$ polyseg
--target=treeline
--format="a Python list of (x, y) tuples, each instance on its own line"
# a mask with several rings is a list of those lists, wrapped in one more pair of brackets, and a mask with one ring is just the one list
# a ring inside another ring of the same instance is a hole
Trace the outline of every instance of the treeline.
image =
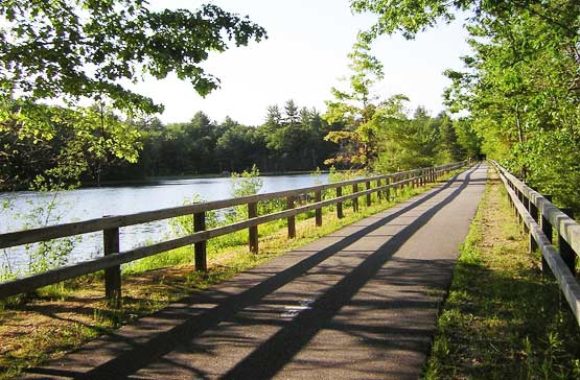
[(244, 171), (255, 165), (263, 172), (311, 171), (317, 168), (326, 169), (333, 166), (339, 169), (365, 169), (377, 171), (392, 171), (432, 165), (460, 160), (466, 157), (479, 157), (479, 140), (465, 123), (453, 121), (444, 112), (433, 118), (420, 106), (411, 118), (404, 115), (395, 123), (384, 123), (379, 136), (379, 154), (373, 168), (352, 162), (332, 159), (348, 151), (346, 144), (337, 144), (326, 137), (330, 134), (348, 131), (348, 125), (340, 122), (329, 124), (316, 110), (304, 108), (300, 109), (290, 99), (282, 109), (275, 105), (268, 108), (265, 123), (257, 127), (241, 125), (228, 117), (221, 123), (212, 122), (203, 112), (197, 112), (190, 122), (164, 125), (157, 119), (146, 121), (139, 126), (142, 134), (143, 149), (138, 162), (109, 168), (105, 178), (110, 180), (161, 176), (207, 174)]
[[(283, 107), (271, 106), (267, 110), (264, 124), (256, 127), (242, 125), (229, 118), (220, 123), (213, 121), (203, 112), (198, 112), (189, 122), (163, 125), (157, 118), (121, 119), (106, 107), (96, 106), (74, 110), (61, 107), (38, 105), (35, 112), (28, 110), (26, 114), (39, 116), (22, 119), (12, 117), (0, 124), (0, 191), (26, 190), (50, 190), (100, 184), (104, 181), (142, 180), (148, 177), (206, 174), (221, 174), (225, 172), (239, 172), (249, 169), (255, 164), (263, 172), (311, 171), (317, 168), (358, 169), (381, 172), (433, 165), (478, 156), (480, 145), (466, 123), (451, 120), (445, 113), (431, 118), (423, 108), (418, 108), (412, 116), (407, 116), (401, 105), (397, 118), (384, 119), (378, 128), (373, 146), (376, 150), (372, 162), (358, 162), (350, 156), (357, 156), (361, 148), (360, 142), (333, 141), (332, 134), (352, 134), (352, 127), (345, 120), (329, 122), (314, 109), (298, 108), (293, 101), (288, 101)], [(19, 107), (15, 102), (6, 111), (13, 111)], [(35, 134), (28, 132), (28, 127), (40, 132)]]
[(189, 122), (164, 125), (157, 119), (147, 120), (137, 123), (142, 135), (143, 148), (138, 163), (109, 169), (106, 178), (115, 179), (176, 175), (188, 175), (229, 172), (239, 172), (250, 168), (255, 164), (264, 172), (308, 171), (324, 166), (324, 161), (338, 149), (336, 145), (323, 139), (330, 129), (341, 127), (329, 125), (316, 110), (304, 108), (299, 109), (291, 99), (281, 108), (275, 105), (268, 108), (265, 123), (257, 127), (243, 125), (228, 117), (221, 123), (213, 122), (204, 112), (198, 112)]
[[(316, 110), (298, 107), (290, 100), (282, 107), (274, 105), (267, 109), (265, 122), (258, 127), (242, 125), (228, 117), (221, 123), (213, 121), (202, 112), (198, 112), (189, 122), (164, 125), (158, 118), (120, 118), (113, 110), (102, 105), (76, 109), (36, 104), (26, 104), (16, 101), (5, 103), (0, 108), (3, 118), (0, 124), (0, 191), (29, 190), (50, 190), (77, 187), (83, 185), (99, 185), (104, 181), (142, 180), (148, 177), (208, 174), (218, 174), (226, 172), (240, 172), (251, 168), (255, 164), (264, 172), (308, 171), (325, 167), (324, 161), (339, 149), (337, 145), (324, 139), (328, 132), (341, 126), (328, 124)], [(26, 106), (26, 112), (20, 112)]]

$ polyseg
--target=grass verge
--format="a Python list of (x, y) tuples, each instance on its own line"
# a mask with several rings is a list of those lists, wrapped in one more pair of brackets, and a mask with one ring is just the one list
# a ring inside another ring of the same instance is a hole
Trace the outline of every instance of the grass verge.
[(485, 193), (464, 244), (454, 272), (453, 280), (448, 296), (438, 320), (438, 329), (424, 373), (424, 379), (580, 379), (580, 330), (554, 279), (541, 273), (539, 269), (539, 254), (528, 254), (528, 240), (510, 209), (505, 189), (495, 173), (490, 170), (490, 176)]
[(104, 288), (101, 274), (93, 275), (40, 289), (34, 294), (13, 299), (8, 303), (0, 304), (0, 380), (16, 377), (26, 369), (60, 357), (97, 336), (109, 333), (122, 325), (158, 310), (195, 292), (230, 278), (240, 272), (254, 267), (290, 250), (297, 248), (363, 218), (387, 209), (435, 186), (429, 185), (423, 188), (403, 189), (391, 202), (379, 201), (374, 194), (372, 207), (365, 207), (364, 196), (359, 199), (360, 211), (356, 213), (345, 203), (343, 219), (337, 219), (334, 207), (325, 208), (322, 227), (314, 228), (313, 212), (297, 219), (295, 239), (288, 239), (285, 221), (272, 222), (259, 227), (260, 254), (256, 255), (248, 253), (246, 230), (227, 237), (210, 240), (208, 247), (208, 261), (209, 273), (202, 274), (195, 271), (192, 264), (193, 256), (193, 247), (185, 247), (139, 261), (123, 268), (123, 307), (119, 310), (110, 309), (103, 298)]

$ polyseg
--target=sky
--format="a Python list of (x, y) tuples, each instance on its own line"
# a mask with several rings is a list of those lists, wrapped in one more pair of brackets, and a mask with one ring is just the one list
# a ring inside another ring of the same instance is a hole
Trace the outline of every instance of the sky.
[[(275, 104), (282, 105), (291, 98), (299, 106), (313, 107), (323, 113), (326, 101), (331, 99), (330, 88), (342, 86), (341, 79), (349, 75), (347, 55), (355, 42), (357, 32), (371, 25), (375, 15), (352, 15), (348, 0), (216, 0), (211, 2), (228, 11), (249, 16), (251, 20), (265, 28), (269, 38), (259, 43), (252, 42), (248, 47), (234, 47), (223, 53), (215, 53), (202, 65), (206, 71), (221, 79), (221, 87), (204, 98), (197, 94), (189, 83), (172, 76), (160, 81), (150, 78), (134, 87), (139, 92), (166, 106), (160, 118), (165, 123), (189, 121), (197, 111), (204, 111), (211, 119), (221, 122), (227, 116), (245, 125), (258, 125), (264, 122), (267, 106)], [(422, 105), (434, 114), (444, 109), (442, 97), (443, 89), (450, 83), (442, 74), (448, 68), (461, 69), (460, 56), (469, 53), (462, 19), (449, 25), (440, 24), (436, 28), (422, 33), (414, 40), (406, 40), (400, 36), (382, 36), (373, 45), (373, 53), (384, 65), (385, 78), (375, 89), (383, 97), (401, 93), (410, 97), (409, 109)], [(196, 0), (151, 1), (152, 6), (195, 9), (204, 2)]]

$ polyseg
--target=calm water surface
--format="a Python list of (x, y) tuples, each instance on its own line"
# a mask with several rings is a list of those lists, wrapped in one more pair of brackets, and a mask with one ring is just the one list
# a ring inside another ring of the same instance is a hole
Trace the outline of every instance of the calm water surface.
[[(121, 215), (179, 206), (196, 195), (207, 201), (231, 198), (232, 179), (228, 178), (197, 179), (177, 179), (157, 181), (155, 185), (147, 186), (129, 186), (90, 188), (56, 193), (20, 192), (0, 194), (0, 205), (7, 202), (8, 208), (4, 207), (0, 213), (0, 233), (4, 233), (33, 227), (84, 220), (110, 215)], [(168, 238), (174, 234), (167, 220), (121, 228), (120, 242), (122, 251)], [(312, 186), (327, 182), (328, 175), (313, 176), (313, 175), (268, 176), (261, 177), (263, 181), (262, 193)], [(82, 234), (82, 240), (75, 243), (69, 262), (77, 262), (102, 255), (102, 233)], [(27, 250), (21, 247), (0, 251), (0, 270), (27, 271), (29, 263), (29, 253), (34, 247)], [(54, 210), (47, 211), (47, 207), (54, 198)]]

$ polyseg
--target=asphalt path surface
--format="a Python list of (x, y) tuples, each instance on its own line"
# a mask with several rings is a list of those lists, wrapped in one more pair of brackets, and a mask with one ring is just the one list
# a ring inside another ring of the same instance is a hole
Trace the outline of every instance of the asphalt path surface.
[(60, 360), (30, 371), (28, 378), (233, 379), (415, 379), (420, 376), (436, 327), (437, 313), (450, 283), (460, 244), (464, 239), (485, 187), (488, 167), (479, 164), (426, 192), (388, 210), (362, 220), (296, 250), (290, 252), (219, 285), (91, 342)]

